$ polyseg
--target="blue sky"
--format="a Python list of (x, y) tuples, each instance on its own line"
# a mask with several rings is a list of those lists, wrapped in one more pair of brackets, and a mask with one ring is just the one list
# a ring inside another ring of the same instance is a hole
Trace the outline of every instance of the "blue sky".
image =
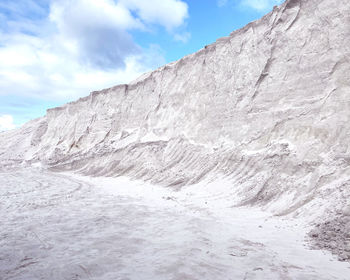
[(101, 89), (121, 83), (127, 83), (144, 73), (196, 51), (252, 21), (259, 18), (272, 9), (274, 5), (280, 4), (283, 0), (16, 0), (0, 0), (0, 130), (11, 129), (37, 117), (44, 115), (48, 108), (58, 106), (86, 95), (92, 91)]

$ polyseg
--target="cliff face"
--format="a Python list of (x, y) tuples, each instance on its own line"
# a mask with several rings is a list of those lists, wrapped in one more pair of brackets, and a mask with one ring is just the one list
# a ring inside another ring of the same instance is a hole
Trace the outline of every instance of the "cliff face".
[[(129, 85), (122, 85), (92, 93), (87, 97), (60, 107), (48, 110), (45, 117), (35, 120), (16, 130), (0, 134), (0, 157), (3, 163), (9, 165), (20, 162), (32, 163), (38, 161), (56, 170), (73, 170), (84, 174), (114, 176), (123, 175), (177, 188), (204, 180), (209, 181), (224, 177), (232, 186), (232, 199), (238, 204), (256, 203), (268, 206), (277, 213), (284, 214), (300, 209), (316, 198), (322, 209), (322, 199), (332, 195), (344, 207), (347, 197), (341, 189), (349, 189), (350, 175), (350, 149), (349, 145), (350, 125), (350, 2), (346, 0), (288, 0), (258, 21), (253, 22), (193, 54), (144, 75)], [(286, 201), (281, 207), (280, 200)]]

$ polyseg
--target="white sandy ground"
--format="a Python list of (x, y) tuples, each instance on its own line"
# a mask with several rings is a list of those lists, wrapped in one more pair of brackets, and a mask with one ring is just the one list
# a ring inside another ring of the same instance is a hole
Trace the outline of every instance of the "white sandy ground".
[(185, 187), (178, 192), (121, 177), (117, 178), (92, 178), (33, 169), (0, 172), (0, 279), (138, 279), (283, 279), (349, 279), (350, 271), (349, 263), (338, 261), (328, 253), (309, 249), (304, 239), (307, 229), (301, 219), (295, 220), (272, 216), (268, 213), (252, 208), (232, 208), (232, 197), (228, 196), (230, 185), (222, 181)]

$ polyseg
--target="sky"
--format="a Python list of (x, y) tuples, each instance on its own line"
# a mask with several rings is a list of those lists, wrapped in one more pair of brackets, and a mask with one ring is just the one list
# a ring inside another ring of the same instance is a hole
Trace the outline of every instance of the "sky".
[(132, 81), (143, 73), (152, 70), (196, 51), (239, 28), (271, 11), (274, 5), (280, 4), (283, 0), (15, 0), (0, 0), (0, 131), (16, 128), (29, 120), (45, 115), (46, 109), (58, 106), (86, 95), (93, 91)]

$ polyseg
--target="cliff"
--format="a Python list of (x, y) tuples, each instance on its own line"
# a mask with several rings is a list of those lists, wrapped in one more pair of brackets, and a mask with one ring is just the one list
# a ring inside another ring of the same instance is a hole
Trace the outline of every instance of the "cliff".
[[(128, 85), (122, 85), (92, 93), (86, 97), (60, 107), (48, 110), (46, 116), (31, 122), (16, 130), (0, 134), (0, 158), (4, 165), (40, 163), (54, 170), (69, 170), (92, 176), (126, 176), (177, 189), (184, 185), (212, 181), (222, 177), (232, 185), (232, 192), (225, 194), (232, 197), (233, 205), (255, 204), (263, 206), (280, 215), (292, 213), (296, 215), (305, 213), (314, 219), (327, 212), (333, 221), (340, 218), (345, 230), (350, 228), (350, 221), (345, 214), (350, 194), (350, 149), (349, 145), (350, 127), (350, 2), (346, 0), (287, 0), (284, 4), (274, 8), (272, 12), (193, 54), (144, 75)], [(320, 210), (315, 214), (311, 211), (316, 207)]]

